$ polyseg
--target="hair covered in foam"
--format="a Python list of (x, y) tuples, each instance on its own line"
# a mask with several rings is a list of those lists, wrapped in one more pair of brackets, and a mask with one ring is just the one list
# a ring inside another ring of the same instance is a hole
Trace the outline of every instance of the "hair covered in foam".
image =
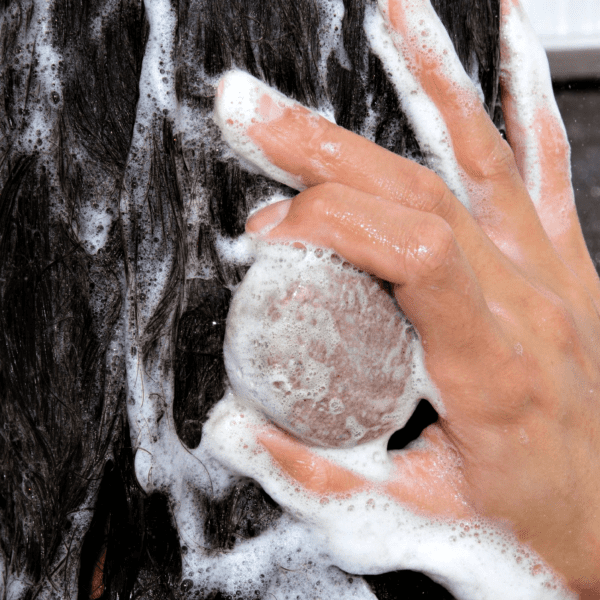
[(274, 422), (308, 443), (329, 447), (349, 447), (388, 435), (405, 424), (420, 398), (427, 392), (419, 362), (421, 354), (415, 351), (420, 342), (393, 299), (375, 279), (353, 267), (329, 250), (258, 243), (256, 260), (237, 291), (231, 304), (224, 347), (226, 367), (231, 385), (236, 395), (264, 411)]
[[(379, 61), (372, 61), (364, 32), (364, 0), (199, 1), (195, 2), (101, 0), (92, 4), (42, 0), (6, 2), (0, 18), (4, 39), (0, 78), (8, 94), (0, 110), (4, 126), (0, 150), (6, 208), (3, 218), (11, 233), (12, 260), (5, 257), (5, 302), (12, 325), (5, 330), (6, 348), (25, 367), (24, 350), (52, 348), (53, 361), (35, 360), (19, 382), (20, 369), (11, 369), (2, 409), (29, 416), (37, 403), (35, 428), (17, 429), (9, 419), (6, 438), (19, 461), (8, 466), (5, 483), (14, 476), (15, 513), (1, 502), (0, 595), (12, 599), (86, 596), (85, 570), (98, 556), (82, 552), (82, 544), (107, 542), (105, 593), (121, 597), (244, 598), (374, 600), (364, 579), (341, 572), (372, 573), (404, 567), (424, 570), (451, 587), (456, 597), (491, 598), (499, 588), (503, 597), (535, 597), (544, 588), (526, 582), (527, 568), (515, 567), (514, 547), (508, 543), (504, 562), (465, 528), (441, 527), (387, 506), (390, 499), (365, 490), (348, 501), (325, 504), (298, 491), (291, 493), (266, 455), (230, 428), (235, 416), (264, 426), (264, 407), (223, 392), (220, 366), (221, 299), (237, 286), (244, 270), (237, 259), (248, 239), (229, 241), (242, 230), (247, 211), (270, 194), (290, 192), (259, 176), (247, 158), (240, 166), (213, 121), (212, 101), (221, 71), (236, 66), (259, 76), (322, 115), (393, 150), (423, 160)], [(385, 434), (371, 442), (361, 438), (355, 447), (313, 448), (314, 452), (380, 482), (390, 475)], [(425, 390), (420, 344), (400, 341), (416, 372), (398, 369), (398, 391), (407, 376), (402, 401), (410, 404), (409, 390)], [(268, 511), (247, 490), (258, 489), (248, 478), (260, 480), (282, 506)], [(353, 284), (381, 309), (384, 299), (366, 276)], [(470, 0), (441, 4), (450, 28)], [(473, 22), (486, 32), (484, 1), (469, 5)], [(297, 188), (297, 182), (265, 163), (262, 171)], [(243, 110), (253, 118), (258, 116), (239, 103), (226, 109), (236, 122)], [(197, 447), (205, 412), (218, 401)], [(243, 127), (233, 127), (232, 144), (243, 140)], [(29, 253), (39, 245), (53, 247), (52, 254)], [(363, 361), (377, 363), (372, 342)], [(160, 512), (139, 511), (159, 499)], [(27, 311), (33, 298), (44, 311)], [(82, 428), (72, 427), (72, 417), (82, 418)], [(108, 493), (96, 495), (100, 479)], [(384, 397), (370, 393), (369, 403)], [(190, 423), (195, 435), (184, 435)]]

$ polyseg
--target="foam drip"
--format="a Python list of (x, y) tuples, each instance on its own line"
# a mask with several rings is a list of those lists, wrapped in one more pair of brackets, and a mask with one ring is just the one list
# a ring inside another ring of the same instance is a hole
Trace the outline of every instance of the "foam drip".
[[(154, 244), (162, 243), (168, 246), (173, 240), (163, 239), (161, 229), (155, 228), (154, 239), (145, 239), (139, 245), (137, 268), (144, 276), (135, 275), (128, 283), (125, 307), (125, 358), (129, 398), (128, 414), (133, 444), (138, 449), (135, 466), (138, 482), (150, 490), (155, 489), (154, 478), (161, 480), (158, 471), (152, 475), (154, 454), (152, 448), (159, 429), (155, 424), (159, 412), (164, 413), (164, 406), (160, 406), (172, 393), (172, 382), (156, 373), (146, 373), (142, 361), (139, 334), (159, 303), (172, 266), (172, 255), (167, 252), (157, 253), (153, 248)], [(120, 200), (120, 209), (123, 216), (125, 230), (131, 227), (129, 219), (135, 219), (136, 207), (144, 205), (149, 175), (149, 161), (146, 149), (150, 147), (150, 137), (154, 123), (160, 115), (174, 112), (176, 101), (174, 90), (174, 71), (172, 63), (173, 39), (176, 21), (172, 8), (168, 0), (147, 0), (144, 4), (150, 25), (150, 33), (145, 52), (139, 86), (140, 98), (138, 104), (132, 142)]]
[[(332, 53), (340, 64), (347, 69), (351, 68), (350, 62), (345, 49), (341, 33), (342, 29), (342, 24), (345, 13), (345, 8), (343, 0), (333, 0), (329, 2), (318, 2), (320, 22), (319, 35), (320, 55), (319, 74), (327, 74), (327, 62)], [(327, 97), (321, 96), (320, 101), (319, 112), (329, 120), (335, 122), (333, 106)], [(327, 83), (325, 78), (323, 78), (323, 88), (327, 89)]]
[(52, 44), (52, 4), (45, 0), (35, 0), (32, 18), (32, 23), (38, 26), (31, 27), (25, 42), (26, 48), (24, 55), (30, 47), (31, 54), (27, 59), (31, 61), (29, 69), (35, 69), (35, 73), (44, 89), (40, 95), (48, 100), (45, 102), (30, 103), (27, 127), (18, 139), (24, 153), (39, 151), (45, 154), (49, 154), (53, 151), (52, 140), (53, 129), (55, 122), (55, 114), (53, 110), (60, 102), (63, 94), (62, 85), (58, 76), (59, 64), (62, 60), (62, 56), (56, 51)]

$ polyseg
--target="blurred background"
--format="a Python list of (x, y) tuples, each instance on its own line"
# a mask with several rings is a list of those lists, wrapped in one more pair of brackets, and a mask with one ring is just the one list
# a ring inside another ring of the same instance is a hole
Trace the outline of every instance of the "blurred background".
[(565, 123), (572, 147), (572, 167), (576, 201), (588, 247), (598, 270), (600, 270), (600, 0), (522, 0), (534, 27), (546, 49), (553, 78), (557, 101)]

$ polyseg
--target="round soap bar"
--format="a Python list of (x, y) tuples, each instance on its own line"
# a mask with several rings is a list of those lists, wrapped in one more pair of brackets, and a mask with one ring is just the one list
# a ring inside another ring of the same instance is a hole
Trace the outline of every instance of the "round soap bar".
[(404, 425), (414, 410), (419, 397), (413, 388), (413, 353), (418, 341), (395, 301), (383, 288), (379, 281), (345, 262), (330, 251), (312, 248), (300, 249), (285, 245), (261, 245), (256, 260), (234, 295), (228, 316), (224, 348), (226, 369), (234, 394), (257, 407), (282, 428), (307, 443), (324, 447), (351, 447), (389, 434)]

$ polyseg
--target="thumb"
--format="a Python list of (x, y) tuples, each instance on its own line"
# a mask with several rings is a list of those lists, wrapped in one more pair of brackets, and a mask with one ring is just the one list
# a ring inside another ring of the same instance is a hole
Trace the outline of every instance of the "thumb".
[(385, 487), (388, 494), (397, 502), (420, 513), (436, 518), (440, 517), (452, 519), (472, 519), (477, 516), (464, 498), (465, 480), (463, 474), (461, 457), (455, 446), (449, 439), (439, 424), (432, 424), (423, 431), (417, 443), (411, 448), (393, 453), (394, 471)]
[(307, 491), (323, 496), (332, 496), (345, 495), (363, 490), (367, 487), (367, 481), (362, 477), (310, 451), (307, 446), (295, 440), (284, 432), (274, 429), (263, 429), (256, 439), (268, 452), (274, 461), (288, 477), (297, 482)]
[(304, 491), (326, 498), (344, 498), (365, 491), (372, 491), (392, 499), (405, 507), (434, 518), (441, 517), (464, 519), (473, 516), (463, 499), (461, 492), (462, 480), (460, 456), (438, 425), (426, 429), (417, 447), (389, 454), (393, 464), (389, 477), (385, 482), (371, 480), (316, 454), (303, 444), (276, 428), (264, 428), (257, 436), (257, 441), (270, 455), (273, 461), (288, 478), (301, 485)]

